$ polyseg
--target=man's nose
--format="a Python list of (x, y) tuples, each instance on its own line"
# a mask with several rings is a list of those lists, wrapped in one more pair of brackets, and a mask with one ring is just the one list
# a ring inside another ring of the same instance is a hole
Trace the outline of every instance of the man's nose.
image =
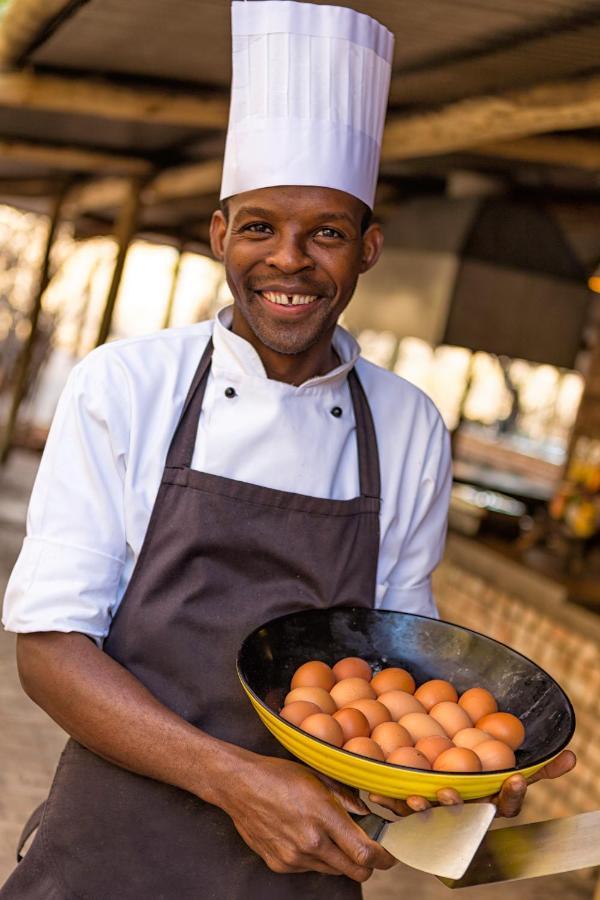
[(281, 235), (272, 245), (265, 260), (267, 264), (276, 268), (280, 271), (288, 274), (292, 274), (305, 269), (314, 267), (314, 262), (311, 256), (307, 253), (304, 241), (293, 235)]

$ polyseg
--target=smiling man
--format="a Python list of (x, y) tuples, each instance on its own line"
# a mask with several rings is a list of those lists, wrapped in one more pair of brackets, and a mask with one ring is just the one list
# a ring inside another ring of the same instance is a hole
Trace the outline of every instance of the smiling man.
[[(18, 634), (18, 664), (25, 691), (70, 734), (36, 835), (24, 859), (0, 892), (1, 900), (151, 900), (320, 900), (355, 900), (373, 868), (390, 868), (395, 860), (354, 823), (346, 811), (365, 812), (358, 797), (291, 760), (254, 715), (235, 674), (236, 652), (244, 636), (265, 620), (293, 611), (344, 606), (381, 607), (435, 616), (429, 576), (442, 555), (450, 481), (448, 436), (435, 407), (416, 387), (362, 360), (355, 340), (336, 324), (362, 274), (377, 262), (382, 246), (382, 230), (370, 221), (389, 80), (393, 38), (378, 22), (345, 8), (268, 0), (234, 4), (234, 81), (221, 207), (212, 217), (211, 236), (214, 255), (223, 261), (235, 303), (213, 321), (101, 347), (75, 368), (61, 398), (32, 496), (25, 542), (7, 591), (3, 623)], [(519, 811), (526, 784), (510, 778), (496, 801), (505, 815)], [(427, 803), (415, 796), (400, 804), (379, 798), (404, 815)], [(573, 766), (567, 753), (544, 774), (554, 777)], [(440, 803), (458, 802), (453, 792), (440, 792)]]
[(211, 229), (211, 243), (216, 256), (224, 261), (229, 285), (236, 300), (233, 310), (232, 330), (255, 347), (270, 377), (299, 385), (316, 374), (323, 374), (335, 368), (337, 358), (332, 341), (338, 318), (350, 301), (359, 275), (373, 266), (380, 255), (383, 239), (380, 226), (370, 223), (371, 211), (360, 200), (342, 191), (330, 188), (283, 186), (244, 192), (225, 201), (222, 212), (214, 213)]

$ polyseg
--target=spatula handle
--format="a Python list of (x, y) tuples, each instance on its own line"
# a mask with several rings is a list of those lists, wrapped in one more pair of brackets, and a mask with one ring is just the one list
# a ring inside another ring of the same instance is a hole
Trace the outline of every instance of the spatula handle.
[(352, 819), (356, 822), (371, 839), (378, 841), (382, 834), (387, 823), (386, 820), (374, 813), (370, 813), (362, 816), (351, 814)]

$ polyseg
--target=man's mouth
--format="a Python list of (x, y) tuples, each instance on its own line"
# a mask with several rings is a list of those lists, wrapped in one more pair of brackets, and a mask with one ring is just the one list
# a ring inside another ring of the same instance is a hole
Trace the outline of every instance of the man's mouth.
[(270, 302), (278, 305), (287, 306), (303, 306), (311, 304), (318, 299), (318, 295), (308, 295), (295, 293), (291, 294), (269, 291), (260, 291), (261, 295)]

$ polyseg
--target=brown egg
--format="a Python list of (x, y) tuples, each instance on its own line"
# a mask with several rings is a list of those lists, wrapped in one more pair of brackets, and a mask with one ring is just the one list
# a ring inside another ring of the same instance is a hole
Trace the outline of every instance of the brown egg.
[(453, 741), (456, 746), (463, 747), (470, 749), (474, 749), (478, 744), (491, 738), (491, 735), (475, 727), (468, 727), (457, 732), (453, 737)]
[(337, 747), (342, 747), (344, 740), (343, 732), (339, 723), (334, 720), (332, 716), (322, 713), (318, 713), (309, 716), (303, 721), (301, 726), (302, 730), (309, 734)]
[(330, 694), (322, 688), (308, 687), (304, 688), (297, 688), (289, 692), (286, 697), (284, 703), (286, 706), (296, 701), (307, 701), (316, 704), (322, 712), (332, 715), (336, 710), (336, 705)]
[(373, 689), (378, 696), (391, 691), (398, 690), (413, 694), (415, 689), (415, 682), (411, 674), (402, 668), (390, 667), (379, 671), (371, 680), (371, 685)]
[(328, 691), (332, 688), (336, 680), (332, 670), (326, 663), (314, 660), (301, 665), (295, 672), (291, 681), (291, 689), (303, 687), (318, 687)]
[(487, 732), (495, 738), (505, 743), (514, 750), (518, 749), (524, 741), (525, 735), (525, 731), (524, 727), (518, 718), (510, 713), (502, 712), (497, 712), (485, 716), (476, 723), (477, 727)]
[(482, 688), (474, 687), (464, 692), (461, 696), (458, 702), (468, 715), (472, 723), (475, 723), (486, 715), (496, 712), (498, 707), (495, 699), (490, 692)]
[(320, 708), (316, 704), (306, 701), (296, 701), (284, 706), (280, 714), (287, 721), (297, 726), (301, 725), (302, 721), (310, 715), (321, 712)]
[(411, 694), (404, 691), (393, 690), (382, 694), (376, 699), (387, 707), (393, 720), (397, 721), (405, 715), (415, 712), (426, 713), (425, 709), (419, 701)]
[(451, 684), (447, 681), (439, 679), (433, 679), (424, 683), (417, 688), (414, 695), (428, 711), (438, 703), (445, 701), (457, 702), (458, 697), (457, 692)]
[(438, 757), (433, 765), (434, 771), (453, 772), (460, 772), (464, 773), (473, 772), (480, 772), (482, 768), (479, 758), (474, 751), (466, 748), (453, 747), (445, 751)]
[(382, 723), (374, 728), (372, 732), (371, 737), (381, 748), (386, 758), (396, 749), (400, 747), (412, 747), (413, 742), (407, 730), (402, 726), (394, 722), (389, 721)]
[(429, 715), (437, 721), (443, 728), (447, 735), (451, 738), (460, 730), (470, 727), (472, 723), (466, 712), (456, 703), (449, 701), (442, 701), (430, 709)]
[(355, 700), (362, 699), (375, 699), (375, 693), (367, 681), (362, 678), (356, 677), (343, 679), (333, 686), (330, 693), (338, 708), (342, 708)]
[(513, 750), (507, 745), (501, 741), (492, 739), (479, 743), (474, 749), (474, 751), (481, 761), (483, 771), (490, 771), (507, 769), (511, 769), (515, 767), (515, 755)]
[(426, 756), (432, 766), (440, 754), (446, 750), (453, 747), (453, 743), (449, 738), (436, 735), (430, 735), (430, 736), (422, 738), (415, 743), (415, 748)]
[(360, 699), (352, 702), (349, 706), (362, 712), (368, 720), (371, 731), (383, 722), (390, 721), (391, 717), (387, 708), (377, 700), (369, 699)]
[(375, 760), (384, 762), (384, 756), (383, 752), (377, 743), (371, 739), (366, 737), (357, 737), (352, 739), (343, 745), (343, 749), (362, 756), (368, 757)]
[(429, 761), (425, 755), (414, 747), (402, 747), (393, 751), (388, 757), (386, 762), (397, 765), (426, 770), (430, 770), (431, 766)]
[(369, 737), (371, 731), (368, 720), (359, 710), (349, 707), (339, 710), (333, 714), (333, 718), (339, 723), (343, 731), (345, 743), (355, 737)]
[(437, 735), (443, 737), (448, 737), (442, 726), (428, 715), (423, 713), (410, 713), (404, 716), (399, 720), (399, 724), (406, 728), (415, 743), (422, 738), (433, 735)]
[(372, 676), (372, 670), (370, 665), (363, 659), (356, 657), (348, 657), (338, 661), (333, 667), (333, 673), (337, 682), (350, 678), (361, 678), (369, 682)]

